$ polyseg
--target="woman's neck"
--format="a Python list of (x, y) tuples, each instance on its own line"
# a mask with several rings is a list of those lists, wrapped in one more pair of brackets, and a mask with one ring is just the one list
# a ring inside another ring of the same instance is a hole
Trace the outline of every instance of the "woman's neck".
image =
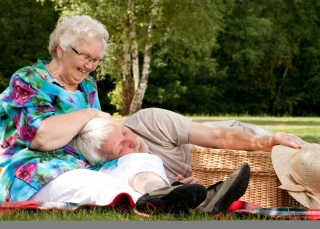
[(74, 91), (77, 90), (79, 85), (71, 85), (66, 82), (62, 76), (59, 70), (59, 66), (53, 61), (50, 62), (50, 63), (46, 65), (46, 68), (47, 70), (54, 79), (64, 88), (70, 91)]

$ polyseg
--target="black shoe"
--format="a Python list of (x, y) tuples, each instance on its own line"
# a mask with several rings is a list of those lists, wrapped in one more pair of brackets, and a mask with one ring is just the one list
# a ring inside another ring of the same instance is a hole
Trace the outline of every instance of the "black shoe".
[(176, 186), (166, 186), (162, 188), (155, 190), (145, 194), (138, 199), (136, 203), (135, 209), (141, 213), (171, 213), (173, 214), (188, 213), (189, 209), (193, 209), (195, 208), (204, 201), (207, 195), (207, 189), (203, 186), (199, 184), (181, 184), (175, 183)]
[(204, 202), (200, 204), (200, 205), (197, 209), (197, 213), (208, 213), (214, 215), (223, 212), (227, 211), (231, 204), (235, 201), (242, 197), (245, 193), (247, 189), (249, 183), (250, 173), (250, 166), (246, 163), (242, 165), (242, 166), (232, 173), (228, 179), (224, 181), (220, 181), (213, 185), (207, 188), (207, 196)]

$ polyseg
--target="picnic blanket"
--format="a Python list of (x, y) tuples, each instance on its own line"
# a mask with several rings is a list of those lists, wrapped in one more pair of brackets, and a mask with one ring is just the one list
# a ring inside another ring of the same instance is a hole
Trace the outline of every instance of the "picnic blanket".
[[(212, 217), (217, 220), (230, 219), (234, 215), (249, 215), (247, 214), (255, 215), (259, 215), (262, 217), (268, 217), (281, 219), (288, 220), (320, 220), (320, 209), (311, 209), (299, 207), (282, 207), (266, 208), (262, 208), (255, 204), (240, 200), (236, 200), (229, 208), (227, 214), (218, 214)], [(65, 211), (75, 211), (78, 209), (86, 207), (92, 207), (96, 205), (83, 205), (75, 203), (46, 202), (44, 202), (29, 200), (26, 201), (14, 202), (8, 202), (0, 203), (0, 214), (14, 214), (16, 211), (24, 209), (47, 210), (51, 210), (55, 209)], [(105, 206), (99, 206), (107, 209), (116, 206), (126, 206), (130, 209), (134, 208), (135, 204), (130, 195), (125, 193), (121, 193), (115, 198), (113, 202)]]
[(0, 214), (12, 214), (19, 210), (25, 209), (44, 210), (52, 210), (54, 209), (66, 211), (74, 211), (80, 208), (89, 207), (102, 207), (108, 209), (109, 207), (109, 209), (116, 206), (123, 206), (129, 208), (134, 208), (135, 204), (135, 203), (130, 195), (126, 193), (119, 193), (108, 205), (102, 206), (101, 206), (90, 204), (81, 204), (69, 202), (47, 202), (31, 200), (12, 202), (6, 202), (0, 203)]

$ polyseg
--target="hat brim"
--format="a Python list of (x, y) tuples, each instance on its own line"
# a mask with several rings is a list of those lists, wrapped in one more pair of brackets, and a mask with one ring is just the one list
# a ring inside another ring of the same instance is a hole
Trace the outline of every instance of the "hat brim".
[[(297, 184), (291, 177), (290, 172), (292, 171), (291, 167), (291, 163), (290, 163), (292, 155), (300, 149), (296, 149), (289, 147), (281, 145), (278, 145), (273, 147), (271, 157), (273, 166), (276, 173), (279, 179), (282, 184), (292, 185), (296, 185)], [(288, 191), (289, 194), (296, 200), (303, 205), (308, 208), (320, 208), (320, 204), (318, 203), (308, 196), (307, 196), (305, 192), (298, 192)]]

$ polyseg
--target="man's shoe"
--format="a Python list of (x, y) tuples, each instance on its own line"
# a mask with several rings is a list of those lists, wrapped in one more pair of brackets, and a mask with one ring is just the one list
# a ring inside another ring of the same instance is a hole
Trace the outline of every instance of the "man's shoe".
[(235, 201), (242, 197), (246, 191), (249, 183), (250, 173), (250, 166), (246, 163), (242, 165), (242, 166), (232, 173), (228, 179), (224, 181), (220, 181), (213, 185), (207, 188), (207, 196), (204, 202), (200, 204), (198, 208), (196, 209), (197, 213), (208, 213), (214, 215), (223, 212), (227, 211), (231, 204)]
[(137, 200), (135, 208), (138, 212), (143, 213), (171, 213), (175, 214), (184, 213), (188, 213), (189, 209), (193, 209), (195, 208), (204, 201), (207, 195), (207, 189), (203, 186), (199, 184), (181, 184), (175, 183), (176, 186), (166, 186), (162, 188), (152, 191), (143, 195)]

